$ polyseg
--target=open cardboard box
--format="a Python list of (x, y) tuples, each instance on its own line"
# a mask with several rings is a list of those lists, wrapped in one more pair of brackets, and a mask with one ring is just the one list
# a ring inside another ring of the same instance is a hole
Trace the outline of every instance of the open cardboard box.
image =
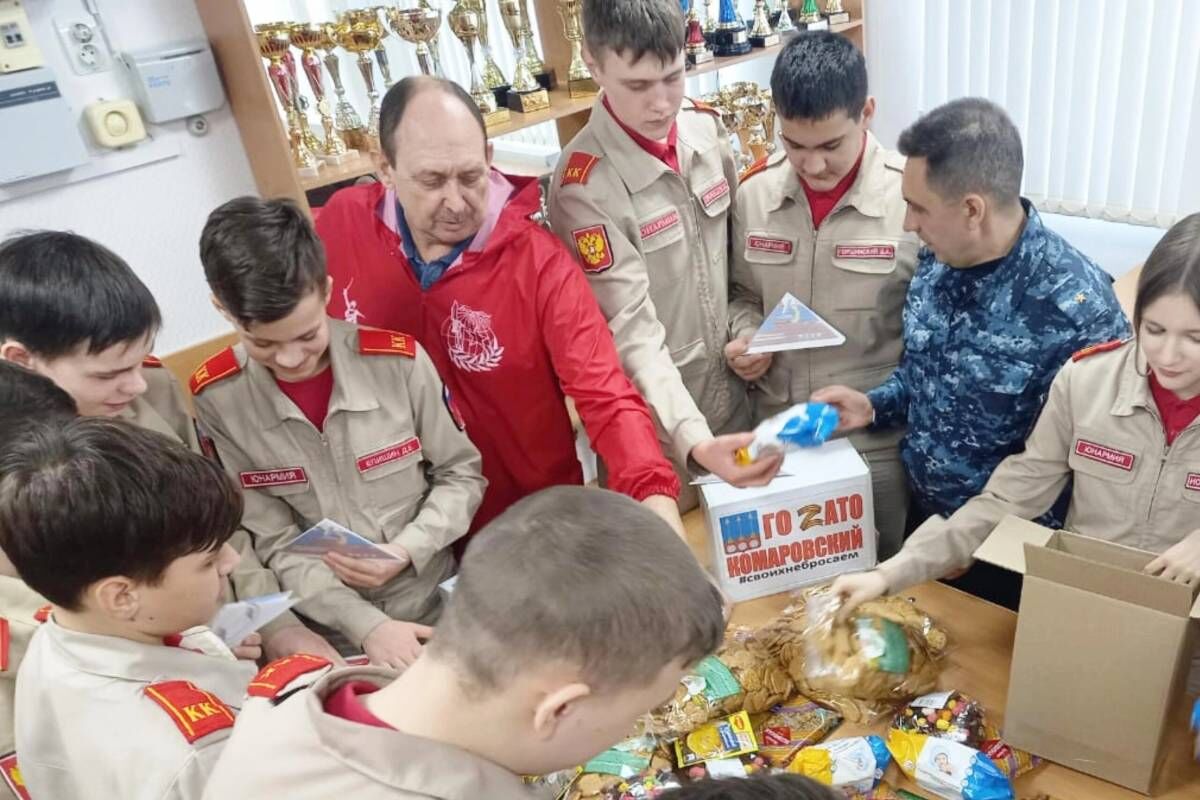
[(1009, 515), (974, 554), (976, 558), (1025, 575), (1013, 655), (1003, 736), (1009, 743), (1063, 765), (1143, 793), (1151, 793), (1164, 751), (1163, 736), (1166, 724), (1181, 697), (1193, 657), (1192, 620), (1200, 617), (1196, 588), (1141, 573), (1155, 554), (1042, 526)]

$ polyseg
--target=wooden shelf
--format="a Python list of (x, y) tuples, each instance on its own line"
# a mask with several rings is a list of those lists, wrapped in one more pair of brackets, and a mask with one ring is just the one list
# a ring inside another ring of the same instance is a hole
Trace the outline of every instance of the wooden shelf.
[(860, 17), (859, 19), (853, 19), (847, 23), (839, 24), (831, 26), (830, 31), (837, 33), (844, 33), (863, 27), (863, 21)]
[[(595, 101), (595, 96), (571, 98), (566, 88), (550, 90), (551, 107), (542, 111), (525, 114), (511, 113), (511, 122), (488, 130), (489, 138), (511, 133), (542, 123), (554, 121), (590, 110)], [(375, 172), (374, 162), (370, 155), (360, 153), (358, 157), (336, 167), (323, 166), (317, 176), (300, 178), (301, 187), (306, 192), (357, 178)]]

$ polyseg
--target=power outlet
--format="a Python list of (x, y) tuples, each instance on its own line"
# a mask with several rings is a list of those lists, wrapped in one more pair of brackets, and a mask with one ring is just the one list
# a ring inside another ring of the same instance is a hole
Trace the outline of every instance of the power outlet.
[(112, 69), (112, 57), (105, 40), (94, 20), (85, 18), (56, 19), (54, 22), (69, 62), (74, 72), (79, 75), (85, 75), (106, 71)]

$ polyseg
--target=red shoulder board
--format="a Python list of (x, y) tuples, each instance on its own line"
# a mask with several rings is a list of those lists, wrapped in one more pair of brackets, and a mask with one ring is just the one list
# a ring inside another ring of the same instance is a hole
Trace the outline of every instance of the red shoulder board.
[(166, 712), (189, 744), (195, 743), (198, 739), (234, 725), (234, 713), (216, 696), (200, 689), (189, 681), (169, 681), (146, 686), (145, 694)]
[(411, 358), (416, 357), (416, 343), (412, 336), (402, 333), (380, 329), (364, 329), (359, 329), (359, 353), (369, 355), (401, 355)]
[(1104, 352), (1108, 352), (1119, 348), (1125, 344), (1126, 340), (1114, 340), (1108, 342), (1092, 345), (1084, 348), (1074, 353), (1072, 357), (1072, 361), (1076, 362), (1093, 355)]
[(189, 381), (189, 387), (193, 395), (197, 395), (208, 386), (241, 371), (241, 368), (232, 347), (228, 347), (206, 360), (192, 375)]
[(721, 116), (721, 112), (713, 106), (707, 103), (697, 100), (689, 98), (691, 101), (693, 109), (699, 111), (708, 113), (719, 117)]
[(33, 616), (33, 619), (40, 624), (45, 623), (49, 618), (53, 608), (49, 605), (45, 605), (37, 610)]
[(0, 671), (8, 671), (9, 665), (11, 640), (9, 623), (6, 618), (0, 618)]
[(575, 184), (585, 185), (593, 168), (599, 161), (601, 157), (577, 150), (571, 154), (561, 180), (560, 187)]
[(744, 182), (750, 178), (762, 172), (766, 169), (768, 161), (767, 157), (763, 157), (752, 164), (743, 171), (739, 176), (739, 183)]
[(10, 789), (15, 797), (21, 800), (32, 800), (21, 775), (15, 751), (0, 757), (0, 778)]
[(324, 658), (306, 654), (295, 654), (272, 662), (262, 669), (248, 684), (247, 694), (252, 697), (273, 699), (290, 684), (300, 677), (329, 667), (331, 662)]
[(142, 362), (142, 366), (148, 368), (161, 368), (164, 366), (162, 361), (158, 358), (152, 355), (148, 355)]

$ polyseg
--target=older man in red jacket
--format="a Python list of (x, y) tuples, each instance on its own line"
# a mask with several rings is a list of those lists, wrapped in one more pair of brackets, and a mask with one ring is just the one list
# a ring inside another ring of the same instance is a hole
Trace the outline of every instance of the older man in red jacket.
[[(609, 330), (583, 274), (558, 240), (529, 218), (541, 209), (537, 180), (508, 177), (493, 169), (482, 117), (468, 95), (454, 83), (434, 78), (413, 76), (394, 86), (384, 99), (381, 116), (381, 182), (338, 191), (318, 215), (317, 230), (325, 244), (334, 285), (329, 313), (353, 322), (413, 333), (429, 353), (446, 383), (447, 410), (461, 420), (483, 457), (483, 471), (490, 483), (472, 529), (476, 530), (525, 495), (554, 484), (579, 484), (582, 478), (563, 392), (573, 398), (591, 442), (607, 469), (607, 485), (650, 506), (681, 531), (675, 500), (680, 489), (677, 477), (662, 453), (649, 410), (623, 372)], [(745, 484), (766, 478), (762, 468), (737, 467), (734, 453), (749, 440), (746, 434), (705, 442), (707, 462), (720, 453), (726, 476)]]

